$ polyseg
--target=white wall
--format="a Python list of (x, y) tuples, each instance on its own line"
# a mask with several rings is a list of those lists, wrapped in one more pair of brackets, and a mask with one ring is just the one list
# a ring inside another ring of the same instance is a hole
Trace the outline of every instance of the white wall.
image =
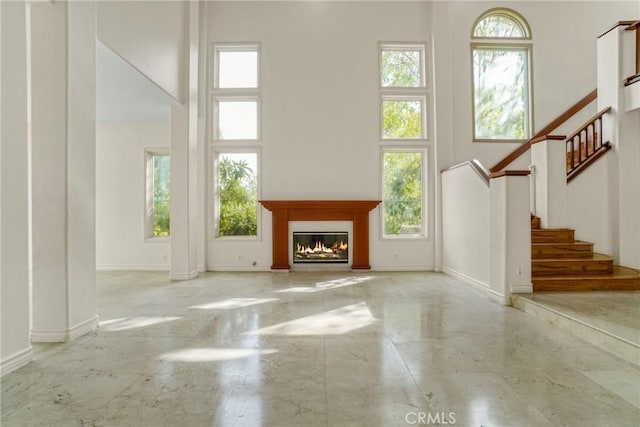
[(442, 182), (443, 262), (443, 271), (489, 288), (490, 244), (490, 189), (469, 166), (462, 166), (443, 173), (441, 178)]
[(31, 360), (28, 275), (28, 200), (27, 127), (27, 10), (24, 2), (2, 2), (0, 6), (0, 74), (1, 96), (0, 109), (2, 126), (0, 136), (0, 206), (2, 210), (0, 216), (0, 301), (1, 305), (0, 312), (1, 337), (0, 350), (0, 373), (5, 374), (26, 364)]
[[(382, 41), (408, 41), (429, 43), (429, 12), (431, 2), (214, 2), (208, 4), (209, 42), (261, 42), (262, 140), (258, 144), (261, 148), (262, 184), (261, 199), (380, 199), (380, 160), (378, 43)], [(433, 267), (433, 226), (429, 226), (429, 240), (381, 241), (379, 207), (370, 214), (370, 261), (373, 269), (428, 269)], [(263, 210), (261, 241), (249, 243), (213, 240), (209, 237), (208, 269), (251, 268), (252, 260), (257, 262), (256, 268), (269, 268), (271, 264), (271, 215)], [(428, 145), (429, 190), (433, 194), (434, 154), (432, 140)], [(432, 196), (427, 204), (429, 222), (433, 224), (434, 201)]]
[[(475, 157), (489, 168), (515, 148), (518, 144), (506, 143), (472, 143), (472, 115), (470, 34), (475, 20), (485, 11), (494, 7), (509, 7), (521, 13), (530, 25), (533, 35), (533, 77), (534, 129), (539, 130), (577, 101), (596, 88), (596, 37), (618, 20), (638, 18), (638, 2), (626, 1), (619, 2), (609, 1), (590, 2), (582, 1), (550, 2), (524, 1), (508, 2), (455, 1), (455, 2), (434, 2), (433, 26), (441, 31), (434, 35), (436, 54), (436, 67), (442, 71), (436, 75), (439, 150), (443, 150), (441, 167), (446, 167)], [(572, 125), (558, 131), (570, 133), (584, 120), (578, 118)], [(516, 164), (517, 169), (528, 164), (528, 153), (520, 164)], [(447, 59), (451, 56), (451, 64), (441, 64), (439, 58)], [(595, 106), (590, 106), (590, 112), (595, 113)]]
[(152, 269), (169, 270), (170, 243), (166, 241), (162, 242), (146, 242), (144, 233), (145, 193), (144, 150), (150, 147), (170, 147), (171, 129), (171, 122), (112, 122), (108, 123), (98, 123), (96, 135), (97, 146), (96, 183), (96, 256), (98, 269)]
[(186, 26), (185, 3), (180, 1), (100, 1), (98, 5), (98, 39), (108, 46), (158, 85), (174, 98), (180, 101), (184, 100), (183, 75), (182, 67), (185, 56), (185, 30)]

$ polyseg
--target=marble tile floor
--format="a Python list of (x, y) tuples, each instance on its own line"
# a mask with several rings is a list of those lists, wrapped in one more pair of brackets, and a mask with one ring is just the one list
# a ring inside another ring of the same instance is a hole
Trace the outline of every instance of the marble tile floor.
[(98, 331), (66, 344), (34, 345), (35, 361), (1, 379), (1, 426), (368, 426), (453, 425), (466, 426), (640, 426), (640, 368), (521, 311), (495, 303), (482, 292), (441, 273), (208, 273), (188, 282), (169, 282), (163, 272), (104, 272), (98, 274), (98, 313), (102, 322)]

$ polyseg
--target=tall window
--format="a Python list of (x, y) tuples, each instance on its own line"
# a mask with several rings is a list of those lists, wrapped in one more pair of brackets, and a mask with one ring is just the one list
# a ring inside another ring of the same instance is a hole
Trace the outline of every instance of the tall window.
[[(425, 188), (424, 184), (427, 136), (427, 106), (426, 47), (424, 43), (380, 43), (379, 50), (381, 117), (381, 162), (382, 234), (384, 238), (408, 238), (425, 237)], [(402, 142), (403, 148), (397, 145)]]
[(258, 140), (260, 136), (260, 120), (259, 69), (259, 44), (215, 44), (213, 48), (214, 54), (213, 94), (213, 140), (217, 141), (234, 140)]
[(424, 202), (425, 190), (424, 181), (425, 149), (383, 149), (382, 156), (382, 179), (383, 236), (388, 237), (425, 237), (425, 209)]
[(170, 158), (168, 148), (145, 149), (146, 191), (146, 206), (145, 237), (149, 239), (161, 237), (166, 237), (170, 235)]
[(213, 64), (212, 105), (213, 116), (212, 139), (213, 160), (212, 229), (216, 238), (254, 238), (258, 236), (259, 216), (258, 196), (259, 192), (258, 147), (249, 145), (259, 143), (261, 135), (260, 126), (260, 43), (215, 43), (213, 47)]
[(476, 22), (472, 30), (473, 101), (474, 141), (523, 141), (529, 139), (532, 127), (531, 108), (531, 70), (530, 66), (531, 50), (531, 32), (525, 20), (513, 10), (501, 8), (487, 11)]
[(257, 151), (216, 151), (214, 164), (215, 176), (214, 188), (216, 205), (214, 209), (216, 213), (215, 228), (217, 237), (241, 236), (248, 237), (257, 236), (258, 228), (258, 156)]
[(425, 48), (423, 44), (401, 43), (381, 43), (380, 50), (381, 134), (382, 140), (418, 140), (426, 138), (426, 115), (425, 110), (426, 104), (425, 89)]

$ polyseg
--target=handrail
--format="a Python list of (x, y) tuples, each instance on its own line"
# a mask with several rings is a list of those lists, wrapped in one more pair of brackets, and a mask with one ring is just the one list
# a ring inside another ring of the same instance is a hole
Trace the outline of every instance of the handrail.
[(543, 135), (548, 134), (561, 125), (591, 102), (597, 98), (597, 88), (570, 107), (563, 113), (525, 142), (493, 166), (490, 170), (491, 173), (499, 172), (523, 154), (528, 151), (531, 146), (531, 141)]
[(488, 187), (490, 179), (490, 174), (488, 170), (484, 167), (480, 161), (476, 159), (471, 159), (471, 160), (460, 163), (449, 167), (440, 171), (443, 173), (465, 166), (470, 166), (479, 177), (484, 181)]
[(584, 129), (607, 113), (613, 108), (611, 106), (602, 110), (596, 114), (588, 120), (582, 125), (577, 128), (580, 130), (578, 130), (572, 134), (567, 138), (565, 139), (570, 140), (571, 140), (579, 134), (584, 131)]
[(606, 107), (590, 119), (566, 140), (567, 152), (566, 166), (567, 170), (567, 182), (570, 182), (590, 164), (611, 148), (610, 141), (603, 142), (602, 121), (602, 117), (611, 110), (611, 107)]

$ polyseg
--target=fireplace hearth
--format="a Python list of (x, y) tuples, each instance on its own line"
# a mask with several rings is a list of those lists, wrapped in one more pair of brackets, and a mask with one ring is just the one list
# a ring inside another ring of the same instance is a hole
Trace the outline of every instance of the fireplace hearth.
[(293, 232), (293, 263), (329, 263), (333, 264), (340, 263), (348, 263), (348, 232)]

